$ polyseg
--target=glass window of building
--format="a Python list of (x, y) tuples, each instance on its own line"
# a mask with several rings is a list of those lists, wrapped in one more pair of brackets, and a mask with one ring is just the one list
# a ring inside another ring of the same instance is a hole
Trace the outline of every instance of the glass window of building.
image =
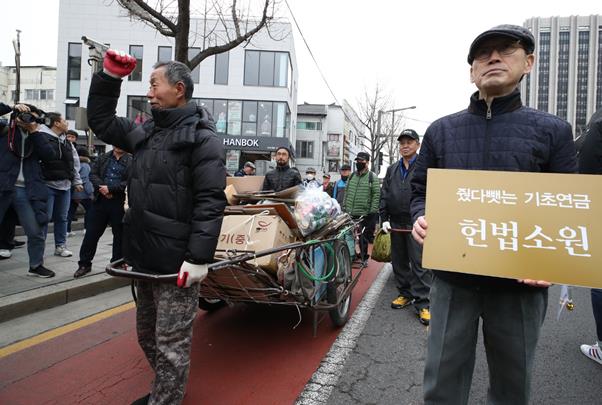
[(288, 87), (288, 77), (289, 57), (288, 53), (281, 52), (277, 52), (275, 55), (275, 63), (274, 82), (274, 86), (283, 87)]
[(541, 32), (539, 40), (539, 63), (538, 86), (537, 109), (548, 112), (549, 83), (550, 67), (550, 32)]
[(260, 136), (271, 136), (272, 130), (272, 102), (264, 101), (260, 101), (258, 104), (258, 110), (257, 133)]
[(258, 103), (255, 101), (243, 101), (243, 112), (242, 135), (257, 135), (257, 113)]
[(570, 36), (570, 31), (559, 31), (558, 48), (558, 62), (557, 85), (557, 97), (556, 104), (557, 111), (556, 113), (560, 118), (567, 119), (568, 97), (569, 71), (569, 58)]
[(172, 47), (170, 46), (160, 46), (159, 45), (158, 50), (157, 62), (164, 62), (171, 61), (172, 59)]
[(66, 109), (65, 118), (67, 120), (75, 120), (78, 107), (79, 107), (79, 98), (76, 103), (66, 105)]
[(304, 130), (322, 130), (322, 124), (323, 123), (319, 122), (298, 121), (297, 124), (297, 129)]
[(598, 50), (597, 73), (596, 97), (596, 106), (595, 110), (602, 108), (602, 26), (598, 33)]
[(588, 82), (589, 66), (588, 62), (589, 58), (589, 47), (590, 35), (589, 31), (579, 31), (578, 36), (577, 69), (576, 102), (576, 114), (575, 119), (576, 133), (580, 134), (585, 130), (587, 117), (587, 104)]
[(226, 133), (227, 124), (227, 120), (228, 104), (227, 100), (214, 100), (214, 119), (216, 123), (216, 127), (217, 133), (224, 134)]
[(128, 80), (133, 81), (141, 81), (142, 79), (143, 52), (143, 46), (139, 45), (130, 45), (129, 50), (129, 54), (136, 58), (137, 62), (136, 67), (128, 77)]
[(67, 91), (67, 97), (72, 98), (79, 98), (80, 94), (81, 63), (82, 47), (82, 43), (68, 43), (68, 61), (67, 68), (68, 72)]
[(228, 103), (228, 111), (227, 130), (227, 134), (232, 135), (240, 135), (241, 133), (242, 104), (243, 102), (239, 101), (230, 100)]
[(280, 137), (285, 137), (286, 133), (287, 117), (287, 108), (286, 103), (280, 102), (274, 102), (273, 123), (274, 130), (273, 136)]
[(245, 54), (244, 82), (244, 85), (257, 86), (259, 83), (259, 59), (260, 51), (246, 51)]
[(226, 85), (228, 84), (229, 66), (229, 52), (226, 52), (215, 55), (214, 84)]
[(259, 86), (273, 86), (274, 82), (274, 59), (275, 57), (274, 52), (263, 52), (263, 50), (260, 54), (259, 77)]
[(296, 144), (296, 153), (299, 158), (313, 158), (313, 141), (297, 141)]
[(53, 100), (54, 98), (54, 90), (50, 89), (45, 89), (47, 90), (40, 90), (40, 99), (43, 100)]
[[(191, 71), (191, 75), (194, 83), (199, 83), (200, 81), (200, 64), (199, 64)], [(191, 60), (197, 55), (200, 53), (201, 49), (196, 47), (192, 47), (188, 49), (188, 59)]]
[(198, 105), (205, 108), (213, 117), (213, 100), (209, 99), (205, 99), (193, 98), (193, 101)]
[(150, 105), (146, 96), (128, 96), (127, 101), (127, 117), (133, 121), (137, 124), (141, 124), (151, 117), (151, 109)]

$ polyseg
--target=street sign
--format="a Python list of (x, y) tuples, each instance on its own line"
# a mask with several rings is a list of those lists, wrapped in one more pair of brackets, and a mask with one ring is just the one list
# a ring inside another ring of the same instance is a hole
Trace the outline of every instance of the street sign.
[(556, 283), (602, 288), (602, 176), (588, 175), (429, 169), (427, 185), (426, 218), (428, 225), (428, 234), (425, 240), (422, 263), (426, 268), (507, 278), (545, 280)]

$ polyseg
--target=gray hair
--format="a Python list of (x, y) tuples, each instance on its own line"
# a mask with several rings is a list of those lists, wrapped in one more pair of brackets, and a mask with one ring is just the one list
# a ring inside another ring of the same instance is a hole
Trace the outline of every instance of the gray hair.
[(176, 61), (161, 61), (156, 63), (152, 68), (157, 69), (163, 67), (165, 71), (165, 76), (169, 84), (175, 85), (179, 82), (182, 82), (185, 88), (185, 93), (184, 95), (187, 102), (192, 98), (194, 87), (190, 69), (183, 63)]

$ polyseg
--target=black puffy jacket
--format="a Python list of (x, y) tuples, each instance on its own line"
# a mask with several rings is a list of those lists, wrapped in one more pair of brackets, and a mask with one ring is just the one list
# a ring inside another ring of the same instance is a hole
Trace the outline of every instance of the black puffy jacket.
[(266, 173), (262, 190), (272, 190), (277, 192), (301, 184), (301, 176), (299, 172), (296, 168), (292, 168), (288, 165), (284, 166), (278, 166), (273, 170)]
[(587, 132), (579, 153), (579, 172), (586, 174), (602, 174), (602, 109), (598, 109), (591, 118), (589, 123)]
[(101, 73), (93, 75), (88, 100), (88, 122), (96, 134), (104, 141), (133, 154), (128, 183), (129, 208), (124, 217), (124, 255), (127, 261), (139, 271), (168, 274), (177, 272), (184, 260), (196, 263), (212, 262), (221, 227), (226, 200), (224, 192), (226, 175), (224, 146), (216, 135), (214, 123), (208, 112), (192, 102), (180, 108), (153, 110), (153, 118), (140, 125), (136, 125), (128, 119), (114, 116), (122, 82)]
[(392, 165), (388, 168), (382, 184), (380, 198), (380, 207), (379, 211), (382, 222), (389, 221), (397, 226), (408, 226), (412, 224), (412, 220), (410, 212), (411, 190), (411, 182), (416, 164), (415, 160), (409, 168), (407, 176), (402, 181), (400, 169), (401, 160)]
[[(412, 181), (412, 195), (411, 210), (414, 220), (425, 213), (427, 168), (437, 168), (531, 172), (572, 173), (576, 172), (576, 150), (570, 125), (565, 121), (553, 115), (522, 106), (519, 90), (515, 91), (509, 95), (494, 99), (489, 110), (485, 101), (478, 99), (478, 92), (472, 95), (468, 109), (442, 118), (430, 125), (425, 134)], [(530, 288), (513, 280), (440, 271), (435, 271), (437, 276), (456, 284), (474, 287), (509, 288)]]

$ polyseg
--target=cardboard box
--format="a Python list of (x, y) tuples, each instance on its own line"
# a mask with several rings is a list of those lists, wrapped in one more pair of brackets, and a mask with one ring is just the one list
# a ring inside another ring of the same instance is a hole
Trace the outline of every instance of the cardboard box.
[(261, 191), (262, 189), (265, 176), (249, 176), (239, 177), (233, 176), (235, 177), (226, 177), (226, 186), (233, 185), (238, 193), (247, 193)]
[[(235, 250), (240, 253), (253, 252), (257, 252), (293, 242), (294, 238), (291, 231), (284, 221), (279, 216), (273, 215), (228, 215), (224, 217), (216, 251), (216, 257), (222, 258), (227, 256), (226, 251)], [(277, 270), (277, 258), (281, 253), (279, 252), (272, 255), (257, 258), (248, 262), (275, 273)]]
[(239, 193), (237, 191), (233, 184), (228, 184), (230, 185), (227, 185), (224, 191), (226, 198), (228, 204), (232, 206), (232, 205), (236, 205), (240, 202), (238, 198), (234, 196)]

